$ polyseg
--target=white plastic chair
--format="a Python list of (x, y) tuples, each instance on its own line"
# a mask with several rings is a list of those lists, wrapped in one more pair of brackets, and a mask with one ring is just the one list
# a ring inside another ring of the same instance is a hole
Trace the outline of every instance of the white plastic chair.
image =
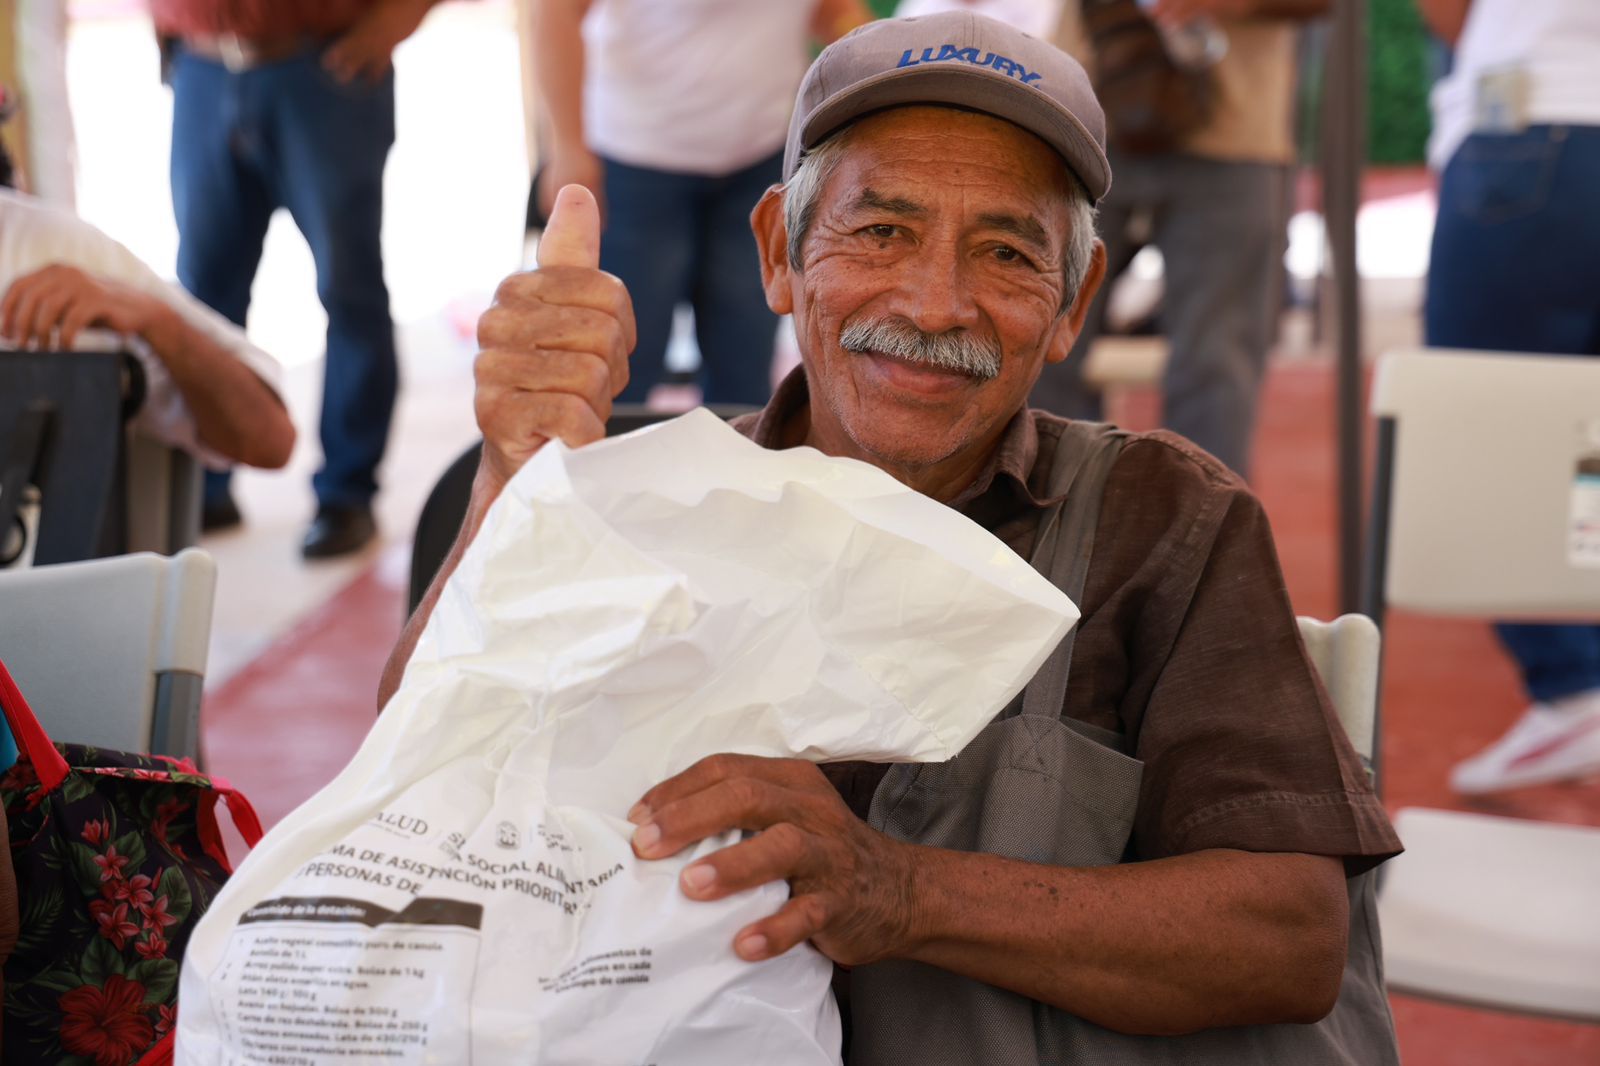
[[(1370, 614), (1381, 620), (1386, 604), (1426, 613), (1505, 619), (1600, 619), (1600, 569), (1574, 565), (1567, 555), (1571, 487), (1591, 426), (1600, 421), (1600, 360), (1429, 350), (1394, 353), (1381, 360), (1373, 385), (1372, 411), (1379, 421), (1373, 540), (1367, 590)], [(1379, 899), (1389, 985), (1398, 990), (1504, 1009), (1600, 1020), (1600, 830), (1456, 812), (1411, 809), (1399, 811), (1395, 824), (1408, 851), (1390, 863)]]
[(1301, 616), (1297, 621), (1308, 653), (1329, 695), (1342, 726), (1356, 751), (1370, 763), (1374, 749), (1381, 638), (1375, 622), (1363, 615), (1349, 614), (1328, 623)]
[(198, 757), (200, 701), (210, 633), (216, 571), (212, 557), (192, 547), (172, 558), (146, 553), (0, 573), (0, 655), (53, 739), (127, 751)]

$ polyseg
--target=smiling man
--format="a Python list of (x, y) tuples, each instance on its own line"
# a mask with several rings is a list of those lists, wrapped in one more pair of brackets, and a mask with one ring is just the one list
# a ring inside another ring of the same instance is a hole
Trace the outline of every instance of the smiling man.
[[(809, 942), (849, 971), (839, 983), (854, 1063), (1086, 1062), (1382, 1064), (1398, 1061), (1377, 963), (1368, 871), (1399, 846), (1304, 654), (1260, 505), (1223, 465), (1172, 434), (1135, 435), (1025, 409), (1040, 368), (1067, 357), (1105, 266), (1093, 229), (1093, 203), (1109, 189), (1102, 115), (1080, 67), (1055, 49), (984, 18), (957, 14), (868, 25), (823, 52), (804, 82), (788, 140), (784, 185), (770, 190), (752, 214), (769, 305), (794, 318), (804, 364), (741, 429), (767, 448), (806, 445), (869, 462), (979, 522), (1051, 578), (1081, 606), (1083, 619), (1021, 696), (956, 759), (938, 766), (815, 765), (728, 755), (705, 760), (645, 794), (631, 813), (639, 856), (661, 858), (733, 827), (751, 835), (685, 869), (682, 890), (710, 900), (778, 879), (792, 887), (786, 907), (738, 933), (733, 950), (755, 962)], [(569, 187), (545, 236), (542, 269), (508, 279), (481, 323), (476, 406), (486, 445), (462, 536), (392, 657), (380, 697), (389, 697), (442, 586), (499, 490), (546, 440), (596, 441), (625, 378), (634, 329), (626, 290), (596, 269), (599, 226), (591, 196)]]

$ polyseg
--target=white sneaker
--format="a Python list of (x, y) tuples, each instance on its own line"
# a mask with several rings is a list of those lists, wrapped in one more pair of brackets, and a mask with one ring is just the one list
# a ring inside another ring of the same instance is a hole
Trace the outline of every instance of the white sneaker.
[(1485, 750), (1457, 765), (1451, 773), (1451, 786), (1457, 792), (1467, 794), (1484, 793), (1581, 777), (1600, 772), (1600, 690), (1592, 690), (1548, 704), (1535, 703), (1505, 735)]

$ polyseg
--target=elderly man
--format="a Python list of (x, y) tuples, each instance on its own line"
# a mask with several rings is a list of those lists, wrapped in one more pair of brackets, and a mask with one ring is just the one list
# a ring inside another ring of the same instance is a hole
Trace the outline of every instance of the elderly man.
[[(926, 767), (830, 766), (733, 756), (713, 757), (650, 790), (633, 810), (635, 852), (655, 859), (734, 826), (753, 835), (686, 868), (681, 889), (693, 899), (714, 899), (779, 878), (791, 884), (791, 902), (735, 937), (741, 958), (764, 960), (807, 941), (846, 968), (852, 1062), (1388, 1063), (1396, 1058), (1359, 876), (1399, 846), (1304, 657), (1260, 505), (1223, 466), (1172, 434), (1133, 435), (1025, 410), (1026, 396), (1043, 365), (1066, 358), (1105, 268), (1091, 206), (1110, 186), (1101, 113), (1080, 67), (1057, 50), (990, 20), (960, 13), (869, 25), (824, 51), (804, 82), (788, 140), (785, 186), (770, 189), (753, 214), (767, 297), (775, 312), (793, 315), (805, 364), (742, 430), (769, 448), (802, 445), (869, 462), (983, 524), (1078, 599), (1083, 622), (1018, 700), (951, 763)], [(476, 411), (487, 442), (461, 539), (393, 655), (382, 695), (391, 693), (429, 610), (495, 495), (546, 440), (596, 441), (626, 374), (633, 329), (627, 292), (595, 269), (599, 228), (591, 196), (569, 187), (546, 234), (542, 269), (507, 280), (481, 323)]]

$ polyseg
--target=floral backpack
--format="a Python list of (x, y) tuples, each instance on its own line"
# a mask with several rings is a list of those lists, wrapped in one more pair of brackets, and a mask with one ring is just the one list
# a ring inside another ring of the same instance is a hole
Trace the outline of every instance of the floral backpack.
[(258, 819), (247, 801), (221, 778), (200, 775), (190, 760), (112, 752), (85, 746), (52, 744), (4, 667), (0, 663), (0, 705), (17, 743), (20, 759), (0, 780), (17, 888), (21, 935), (4, 969), (3, 1060), (6, 1064), (92, 1066), (167, 1063), (172, 1058), (180, 961), (190, 933), (231, 871), (216, 816), (217, 802), (223, 801), (243, 839), (253, 847), (262, 834)]

